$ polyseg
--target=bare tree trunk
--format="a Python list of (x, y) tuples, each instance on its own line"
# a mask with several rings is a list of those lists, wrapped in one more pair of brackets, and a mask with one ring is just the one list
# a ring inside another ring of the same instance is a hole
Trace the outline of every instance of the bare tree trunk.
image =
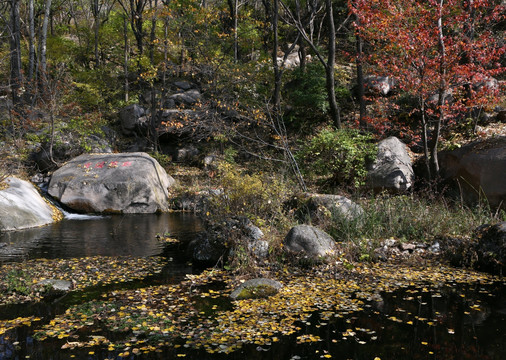
[(34, 0), (29, 0), (29, 13), (28, 17), (29, 27), (29, 58), (28, 75), (28, 79), (30, 83), (34, 80), (35, 62), (35, 30), (34, 7)]
[(143, 13), (148, 0), (128, 0), (128, 2), (125, 0), (118, 0), (118, 2), (121, 6), (128, 17), (130, 21), (131, 28), (135, 37), (138, 51), (139, 51), (139, 55), (143, 55), (143, 45), (144, 33), (143, 26), (144, 22), (143, 17)]
[(98, 48), (99, 38), (99, 28), (100, 24), (99, 15), (100, 15), (99, 0), (92, 0), (92, 12), (94, 19), (94, 51), (96, 68), (100, 66), (100, 61)]
[(357, 26), (355, 34), (356, 40), (356, 61), (357, 77), (357, 81), (359, 104), (359, 120), (360, 128), (364, 129), (368, 126), (365, 122), (366, 110), (364, 82), (363, 69), (362, 63), (363, 57), (363, 41), (360, 35), (359, 25), (360, 26), (358, 18), (356, 20)]
[(45, 87), (47, 80), (47, 60), (46, 56), (47, 46), (46, 48), (47, 40), (47, 34), (50, 12), (51, 4), (52, 0), (46, 0), (45, 5), (44, 17), (39, 42), (40, 40), (39, 47), (40, 64), (39, 71), (42, 79), (43, 87)]
[[(327, 96), (332, 120), (335, 127), (341, 129), (340, 112), (335, 96), (334, 68), (335, 62), (335, 53), (336, 45), (334, 17), (333, 16), (332, 0), (326, 0), (326, 6), (328, 26), (328, 30), (329, 40), (327, 61), (325, 59), (320, 51), (308, 35), (302, 23), (301, 19), (300, 0), (295, 0), (296, 10), (295, 16), (288, 7), (282, 2), (284, 9), (298, 31), (314, 52), (325, 69), (326, 75), (326, 82)], [(314, 14), (310, 14), (309, 16), (310, 20)], [(317, 11), (315, 7), (313, 11)]]
[(334, 74), (335, 58), (336, 44), (334, 19), (333, 15), (332, 0), (326, 0), (328, 23), (328, 36), (329, 34), (328, 54), (326, 70), (327, 88), (330, 111), (331, 117), (335, 127), (339, 129), (341, 128), (340, 111), (336, 101), (335, 94), (335, 78)]
[[(419, 99), (421, 106), (421, 113), (422, 119), (421, 117), (422, 129), (422, 139), (424, 155), (425, 164), (426, 166), (427, 176), (429, 180), (432, 179), (431, 173), (430, 158), (429, 153), (428, 138), (427, 134), (428, 130), (427, 125), (427, 120), (425, 110), (425, 100), (421, 94)], [(423, 77), (421, 81), (423, 84)]]
[(153, 81), (151, 82), (151, 105), (150, 128), (150, 139), (153, 147), (153, 151), (155, 154), (158, 153), (158, 130), (157, 101), (157, 97), (155, 93), (155, 89)]
[(125, 94), (125, 101), (128, 102), (129, 100), (129, 86), (128, 75), (129, 77), (128, 68), (128, 58), (129, 60), (128, 54), (129, 50), (128, 41), (128, 22), (126, 14), (124, 17), (124, 69), (125, 85), (124, 83), (125, 90), (124, 88)]
[(446, 77), (446, 54), (443, 31), (442, 14), (444, 4), (444, 0), (440, 0), (438, 7), (438, 35), (439, 39), (438, 42), (440, 63), (439, 64), (439, 75), (440, 79), (439, 90), (438, 108), (439, 112), (437, 121), (436, 121), (432, 139), (431, 152), (431, 156), (432, 168), (434, 172), (434, 176), (439, 176), (438, 147), (441, 125), (444, 119), (445, 113), (444, 108), (445, 96), (447, 92)]
[(99, 53), (99, 40), (100, 28), (107, 20), (116, 0), (90, 0), (90, 6), (91, 10), (94, 20), (93, 28), (94, 32), (94, 52), (96, 68), (100, 66), (101, 61)]
[(238, 48), (238, 0), (234, 0), (234, 49), (234, 61), (237, 62), (239, 54), (237, 53), (239, 52)]
[(274, 84), (273, 101), (275, 117), (278, 112), (279, 112), (280, 108), (281, 84), (281, 78), (282, 74), (277, 61), (277, 53), (279, 45), (278, 34), (278, 27), (279, 5), (279, 0), (273, 0), (273, 4), (272, 23), (273, 34), (272, 57), (274, 73)]
[(150, 8), (153, 13), (152, 15), (151, 24), (150, 40), (149, 49), (149, 53), (150, 61), (151, 65), (154, 65), (154, 45), (156, 37), (157, 12), (158, 4), (158, 0), (154, 0), (154, 8), (151, 0), (150, 3)]
[(21, 90), (22, 86), (21, 61), (20, 36), (20, 25), (19, 4), (19, 0), (11, 0), (10, 28), (9, 38), (10, 40), (10, 59), (11, 71), (10, 78), (13, 104), (16, 105), (21, 102)]
[(306, 49), (304, 46), (304, 42), (302, 37), (299, 37), (299, 42), (298, 40), (299, 48), (299, 53), (300, 63), (299, 67), (302, 73), (305, 73), (306, 71), (306, 58), (307, 54)]

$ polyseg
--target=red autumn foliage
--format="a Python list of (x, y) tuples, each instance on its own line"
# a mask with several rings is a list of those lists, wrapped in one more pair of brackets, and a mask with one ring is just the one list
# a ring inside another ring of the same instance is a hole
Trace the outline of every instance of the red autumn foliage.
[[(500, 62), (505, 53), (506, 48), (490, 29), (491, 24), (496, 24), (505, 19), (505, 6), (490, 0), (349, 0), (349, 8), (356, 15), (360, 33), (369, 48), (369, 55), (365, 58), (375, 73), (395, 77), (400, 95), (409, 95), (416, 99), (418, 116), (420, 120), (420, 134), (424, 140), (425, 154), (429, 165), (429, 146), (432, 165), (437, 173), (437, 146), (442, 126), (451, 126), (460, 120), (465, 119), (473, 108), (484, 107), (494, 104), (500, 91), (498, 84), (494, 78), (506, 71)], [(395, 118), (389, 120), (399, 126), (400, 120)], [(431, 138), (427, 136), (430, 125), (433, 129)], [(401, 125), (401, 131), (408, 133), (409, 129)], [(380, 120), (381, 127), (390, 124)], [(384, 113), (378, 117), (385, 119)], [(389, 98), (389, 106), (393, 103)]]

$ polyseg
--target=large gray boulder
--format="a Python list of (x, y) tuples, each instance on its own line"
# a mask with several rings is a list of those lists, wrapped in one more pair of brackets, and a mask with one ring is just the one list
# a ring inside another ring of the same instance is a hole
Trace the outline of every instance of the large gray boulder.
[(336, 254), (337, 249), (336, 244), (332, 237), (323, 231), (313, 226), (307, 225), (299, 225), (292, 228), (286, 236), (283, 242), (284, 247), (289, 251), (296, 253), (300, 253), (311, 258), (316, 259)]
[(168, 210), (168, 188), (174, 183), (174, 179), (167, 174), (157, 161), (145, 153), (137, 153), (99, 154), (84, 154), (68, 162), (54, 173), (49, 184), (48, 190), (49, 194), (73, 210), (88, 213), (152, 213)]
[(361, 206), (355, 203), (351, 200), (343, 196), (330, 194), (306, 194), (307, 198), (306, 204), (312, 221), (317, 221), (335, 217), (341, 217), (351, 221), (360, 218), (364, 212)]
[(44, 200), (34, 186), (29, 182), (13, 177), (8, 177), (4, 182), (0, 184), (0, 212), (0, 231), (9, 230), (16, 230), (46, 225), (53, 222), (53, 215), (57, 216), (54, 209)]
[(177, 93), (170, 96), (169, 99), (175, 100), (174, 101), (176, 105), (183, 105), (187, 106), (192, 105), (200, 101), (201, 99), (201, 93), (196, 89), (191, 89), (181, 93)]
[(440, 175), (451, 187), (453, 192), (458, 198), (462, 198), (469, 203), (475, 203), (479, 201), (487, 201), (493, 208), (501, 206), (505, 210), (506, 208), (506, 138), (505, 136), (474, 142), (452, 151), (444, 151), (439, 153)]
[(390, 137), (379, 142), (378, 149), (377, 158), (369, 169), (367, 177), (367, 186), (376, 191), (386, 190), (396, 192), (406, 191), (412, 187), (414, 180), (414, 174), (412, 166), (412, 162), (408, 152), (407, 146), (395, 137)]
[(137, 104), (131, 104), (121, 109), (119, 114), (121, 123), (121, 127), (123, 134), (128, 135), (133, 135), (138, 128), (145, 126), (147, 121), (146, 114), (146, 110), (141, 106)]

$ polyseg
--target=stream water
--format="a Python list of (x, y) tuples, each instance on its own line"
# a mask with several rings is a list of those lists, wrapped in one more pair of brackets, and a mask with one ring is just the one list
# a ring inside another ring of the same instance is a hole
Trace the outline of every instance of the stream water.
[[(435, 291), (414, 287), (403, 288), (393, 292), (381, 293), (381, 297), (367, 303), (362, 311), (322, 321), (316, 312), (309, 320), (300, 324), (300, 333), (281, 337), (279, 342), (261, 346), (250, 344), (231, 354), (209, 354), (203, 351), (184, 349), (184, 359), (270, 359), (274, 360), (321, 359), (329, 358), (362, 360), (387, 359), (428, 359), (432, 360), (469, 359), (497, 360), (506, 358), (506, 287), (504, 281), (490, 284), (447, 284)], [(100, 255), (107, 256), (129, 255), (140, 257), (158, 255), (173, 259), (161, 275), (122, 285), (137, 288), (174, 281), (193, 270), (183, 247), (168, 246), (156, 238), (156, 234), (165, 234), (180, 239), (184, 245), (202, 230), (201, 223), (192, 214), (173, 214), (68, 218), (59, 223), (42, 228), (7, 233), (0, 236), (0, 264), (39, 258), (76, 258)], [(182, 351), (171, 348), (145, 355), (130, 355), (126, 357), (98, 348), (91, 354), (89, 350), (61, 351), (62, 340), (47, 340), (40, 343), (32, 338), (33, 330), (25, 326), (0, 336), (0, 359), (48, 359), (55, 360), (73, 358), (94, 360), (105, 359), (177, 359)], [(29, 315), (51, 317), (63, 312), (70, 304), (99, 297), (104, 290), (91, 289), (88, 294), (80, 294), (81, 300), (70, 298), (63, 302), (0, 307), (0, 320)], [(318, 335), (319, 341), (299, 343), (297, 338), (304, 334)], [(469, 304), (480, 304), (470, 310)]]

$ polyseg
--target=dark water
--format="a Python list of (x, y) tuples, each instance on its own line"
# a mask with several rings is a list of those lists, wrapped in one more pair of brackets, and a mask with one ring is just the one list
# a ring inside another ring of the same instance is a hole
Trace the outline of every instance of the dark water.
[(179, 213), (168, 213), (170, 214), (122, 215), (104, 217), (92, 216), (72, 215), (60, 222), (44, 227), (4, 233), (0, 235), (0, 263), (4, 262), (21, 261), (26, 259), (43, 258), (75, 258), (93, 256), (123, 256), (128, 255), (142, 257), (162, 254), (164, 247), (163, 243), (156, 239), (157, 234), (169, 233), (173, 237), (183, 240), (191, 238), (201, 230), (201, 224), (197, 217), (191, 214)]
[[(223, 359), (272, 360), (323, 359), (383, 360), (396, 359), (459, 360), (463, 359), (496, 360), (506, 359), (506, 289), (505, 282), (490, 284), (446, 284), (435, 290), (412, 287), (381, 294), (381, 299), (366, 303), (363, 311), (343, 315), (327, 320), (321, 320), (318, 313), (314, 313), (308, 322), (300, 324), (300, 332), (267, 346), (245, 345), (242, 349), (230, 354), (210, 354), (181, 347), (177, 349), (171, 348), (141, 356), (129, 355), (127, 359)], [(167, 277), (176, 272), (191, 272), (193, 268), (185, 263), (184, 246), (173, 248), (157, 240), (155, 235), (166, 233), (186, 243), (202, 230), (201, 225), (197, 218), (188, 214), (162, 214), (155, 215), (116, 216), (75, 220), (66, 220), (48, 227), (4, 234), (0, 241), (7, 244), (0, 249), (0, 261), (8, 262), (34, 258), (68, 258), (101, 255), (126, 255), (141, 256), (160, 255), (174, 258), (174, 266), (164, 270)], [(22, 327), (0, 336), (0, 360), (23, 359), (47, 359), (56, 360), (73, 358), (94, 360), (109, 359), (126, 359), (119, 356), (119, 352), (110, 352), (104, 348), (64, 351), (60, 349), (65, 340), (49, 340), (38, 342), (32, 338), (32, 328)], [(27, 309), (27, 313), (49, 318), (66, 310), (66, 304), (43, 303)], [(319, 337), (320, 341), (297, 344), (297, 337), (304, 334), (311, 334)], [(139, 287), (160, 283), (160, 279), (151, 278), (131, 285)], [(12, 314), (5, 317), (11, 310), (4, 307), (0, 312), (0, 318), (13, 318)], [(95, 296), (99, 298), (107, 289), (99, 290)], [(23, 312), (18, 306), (15, 311)], [(112, 339), (115, 334), (107, 334)], [(472, 309), (473, 304), (480, 305)]]
[[(267, 345), (246, 345), (242, 349), (227, 355), (206, 353), (181, 347), (177, 349), (164, 349), (159, 353), (136, 356), (120, 357), (119, 351), (113, 352), (100, 348), (65, 351), (59, 350), (65, 340), (50, 340), (40, 343), (33, 340), (29, 329), (20, 329), (8, 339), (0, 337), (0, 360), (22, 359), (28, 356), (32, 359), (49, 359), (56, 360), (72, 358), (93, 360), (112, 359), (178, 359), (182, 353), (185, 359), (200, 360), (210, 359), (257, 360), (344, 359), (362, 360), (387, 359), (436, 360), (506, 360), (506, 290), (504, 283), (481, 286), (465, 286), (458, 291), (452, 286), (441, 289), (436, 293), (419, 291), (415, 288), (404, 289), (389, 293), (383, 293), (381, 301), (369, 303), (363, 311), (334, 319), (322, 321), (318, 313), (314, 313), (307, 323), (300, 323), (301, 331), (293, 336), (282, 337), (281, 341)], [(296, 337), (304, 334), (318, 335), (321, 341), (299, 344)], [(481, 311), (469, 311), (469, 302), (480, 303)], [(115, 334), (103, 334), (113, 339)], [(393, 315), (399, 321), (391, 321)], [(417, 300), (408, 300), (414, 295)], [(18, 340), (19, 346), (13, 345)]]

